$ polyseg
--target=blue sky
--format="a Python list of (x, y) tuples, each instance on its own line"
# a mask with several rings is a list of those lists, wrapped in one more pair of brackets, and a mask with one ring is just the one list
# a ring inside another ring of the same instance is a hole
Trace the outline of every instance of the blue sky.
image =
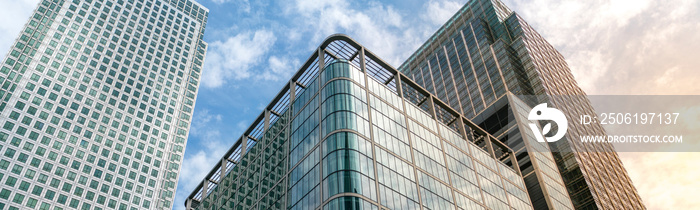
[[(465, 0), (344, 1), (340, 0), (292, 1), (254, 1), (198, 0), (211, 10), (205, 38), (209, 45), (203, 76), (177, 194), (176, 209), (220, 157), (260, 113), (282, 86), (326, 37), (335, 33), (348, 34), (392, 65), (398, 66), (467, 1)], [(666, 3), (650, 1), (610, 1), (604, 0), (560, 1), (538, 0), (534, 1), (504, 0), (507, 5), (522, 16), (566, 57), (579, 84), (590, 94), (699, 94), (700, 89), (692, 83), (700, 77), (700, 73), (693, 71), (700, 63), (692, 57), (699, 57), (692, 47), (699, 47), (700, 36), (687, 34), (691, 32), (700, 32), (700, 25), (687, 19), (699, 20), (700, 4), (682, 0)], [(688, 183), (699, 184), (685, 177), (700, 174), (698, 170), (686, 170), (691, 163), (680, 162), (670, 166), (658, 160), (698, 159), (699, 154), (654, 154), (620, 153), (621, 157), (646, 204), (652, 209), (671, 206), (679, 207), (697, 205), (697, 201), (681, 198), (657, 198), (653, 191), (675, 186), (680, 193), (689, 190)], [(676, 173), (648, 174), (648, 168), (664, 168)], [(658, 176), (678, 178), (674, 181), (664, 182), (653, 179)]]
[[(325, 37), (335, 33), (348, 34), (389, 63), (396, 67), (464, 4), (467, 0), (405, 0), (401, 1), (287, 0), (258, 1), (240, 0), (196, 0), (211, 10), (204, 39), (209, 45), (189, 138), (181, 170), (174, 208), (183, 209), (184, 200), (271, 99)], [(642, 0), (504, 0), (507, 6), (518, 13), (564, 55), (579, 85), (590, 95), (682, 94), (699, 95), (700, 58), (700, 4), (695, 0), (676, 0), (664, 1)], [(623, 162), (645, 203), (651, 209), (674, 208), (685, 209), (700, 206), (700, 201), (692, 197), (700, 185), (695, 179), (700, 176), (696, 162), (700, 157), (699, 153), (619, 153)], [(0, 55), (2, 59), (24, 24), (21, 20), (26, 20), (39, 0), (0, 0)], [(657, 194), (666, 191), (678, 193)]]
[[(200, 0), (201, 4), (211, 9), (205, 39), (209, 44), (205, 65), (182, 170), (174, 207), (179, 208), (184, 199), (211, 169), (213, 165), (262, 111), (273, 97), (326, 37), (335, 33), (345, 33), (358, 40), (391, 64), (397, 66), (417, 48), (455, 12), (466, 2), (430, 2), (414, 1), (386, 2), (364, 1), (355, 2), (333, 1), (300, 2), (288, 1), (263, 2), (259, 1), (209, 1)], [(419, 8), (429, 7), (433, 13)]]

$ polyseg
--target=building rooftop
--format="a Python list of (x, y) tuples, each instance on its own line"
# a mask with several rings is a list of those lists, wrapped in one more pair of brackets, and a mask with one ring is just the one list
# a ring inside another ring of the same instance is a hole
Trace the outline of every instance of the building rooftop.
[[(219, 182), (236, 166), (247, 151), (254, 146), (267, 130), (274, 125), (287, 110), (294, 101), (295, 96), (301, 95), (316, 78), (323, 69), (319, 67), (337, 60), (344, 60), (360, 69), (366, 69), (368, 77), (384, 85), (396, 95), (403, 96), (406, 100), (427, 113), (435, 119), (468, 139), (479, 147), (491, 154), (492, 157), (509, 166), (519, 174), (517, 167), (513, 168), (515, 160), (512, 150), (456, 111), (421, 87), (348, 36), (341, 34), (334, 34), (325, 39), (322, 43), (300, 68), (267, 106), (264, 110), (235, 142), (222, 158), (188, 197), (185, 205), (192, 201), (195, 205), (202, 201), (217, 187)], [(436, 116), (432, 115), (430, 104), (434, 104)]]

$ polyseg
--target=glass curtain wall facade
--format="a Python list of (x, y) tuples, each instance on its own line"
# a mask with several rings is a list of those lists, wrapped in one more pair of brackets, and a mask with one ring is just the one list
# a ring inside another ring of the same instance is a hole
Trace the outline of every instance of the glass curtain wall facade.
[[(562, 55), (518, 15), (498, 0), (471, 0), (463, 7), (403, 64), (399, 67), (400, 71), (474, 122), (483, 127), (491, 127), (492, 131), (498, 131), (505, 124), (489, 125), (491, 116), (483, 113), (490, 107), (494, 109), (502, 107), (492, 107), (509, 93), (513, 95), (537, 95), (536, 100), (529, 97), (523, 99), (527, 108), (545, 102), (564, 112), (568, 119), (575, 119), (582, 114), (595, 115), (589, 101), (576, 97), (572, 100), (560, 100), (548, 96), (565, 95), (586, 95), (576, 83)], [(601, 126), (591, 129), (585, 129), (575, 125), (570, 127), (565, 138), (549, 145), (561, 176), (575, 209), (640, 209), (644, 208), (641, 200), (612, 146), (606, 143), (582, 144), (577, 141), (580, 135), (606, 135)], [(531, 194), (533, 205), (537, 206), (537, 195)], [(533, 159), (526, 154), (518, 159)], [(505, 143), (508, 139), (498, 137)], [(548, 202), (549, 209), (554, 207)]]
[(455, 209), (532, 209), (525, 185), (518, 169), (513, 151), (457, 112), (375, 56), (347, 36), (334, 34), (324, 42), (270, 104), (190, 195), (185, 203), (186, 209)]
[(201, 40), (207, 20), (208, 10), (191, 0), (41, 0), (0, 66), (0, 209), (171, 209), (187, 136), (207, 44)]
[(479, 126), (512, 149), (514, 152), (534, 208), (537, 209), (574, 209), (573, 205), (569, 197), (564, 183), (558, 171), (557, 166), (548, 143), (536, 141), (535, 135), (529, 127), (528, 115), (531, 109), (527, 104), (511, 93), (507, 93), (504, 97), (499, 98), (475, 117), (478, 121), (482, 121)]

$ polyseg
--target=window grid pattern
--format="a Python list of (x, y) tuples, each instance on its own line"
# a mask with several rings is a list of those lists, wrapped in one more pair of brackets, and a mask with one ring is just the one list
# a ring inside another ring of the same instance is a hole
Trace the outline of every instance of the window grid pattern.
[(90, 0), (83, 1), (43, 0), (39, 4), (0, 67), (0, 154), (0, 182), (5, 184), (0, 191), (0, 208), (19, 209), (31, 208), (48, 209), (136, 209), (171, 208), (198, 87), (206, 44), (201, 40), (208, 10), (190, 1), (142, 1), (126, 0), (112, 1)]
[[(572, 100), (557, 100), (547, 96), (572, 95), (586, 96), (584, 92), (578, 87), (562, 55), (518, 15), (509, 9), (500, 0), (477, 0), (469, 2), (404, 63), (398, 69), (450, 106), (476, 122), (488, 117), (483, 114), (495, 105), (499, 99), (509, 94), (518, 95), (537, 95), (541, 97), (532, 101), (526, 101), (530, 106), (542, 103), (548, 103), (563, 111), (570, 119), (594, 112), (588, 100), (576, 98)], [(567, 193), (576, 209), (599, 208), (644, 208), (641, 200), (619, 160), (615, 152), (576, 153), (572, 152), (577, 150), (588, 151), (614, 151), (609, 143), (585, 144), (569, 139), (577, 139), (581, 135), (606, 135), (602, 127), (584, 130), (573, 126), (565, 138), (549, 145), (561, 152), (553, 155), (559, 175), (564, 181)], [(557, 202), (545, 207), (552, 208), (567, 201)], [(451, 93), (453, 89), (457, 90), (456, 94)], [(516, 151), (521, 148), (511, 148)]]
[[(352, 56), (354, 60), (341, 57), (327, 65), (317, 64), (326, 67), (312, 80), (308, 81), (304, 91), (290, 100), (291, 108), (281, 115), (291, 117), (287, 124), (274, 123), (273, 127), (284, 126), (280, 135), (286, 132), (290, 133), (286, 146), (272, 151), (283, 159), (288, 158), (278, 165), (287, 167), (286, 176), (270, 184), (275, 191), (267, 194), (254, 193), (264, 182), (257, 179), (267, 176), (259, 170), (261, 164), (267, 164), (268, 160), (252, 161), (261, 157), (260, 151), (265, 150), (258, 142), (237, 161), (230, 173), (222, 175), (221, 179), (213, 177), (211, 183), (221, 180), (210, 193), (200, 195), (205, 189), (195, 190), (185, 204), (188, 209), (216, 209), (220, 208), (245, 209), (310, 209), (318, 207), (337, 209), (377, 208), (406, 209), (458, 207), (531, 209), (525, 186), (519, 173), (503, 162), (495, 159), (481, 147), (476, 145), (453, 129), (454, 125), (446, 126), (436, 117), (398, 95), (398, 87), (381, 84), (372, 76), (361, 71), (356, 65), (358, 57)], [(458, 177), (449, 178), (457, 174), (467, 174), (470, 170), (472, 175), (466, 178), (460, 177), (461, 182), (472, 184), (471, 188), (467, 186), (453, 186)], [(361, 49), (346, 40), (340, 44)], [(481, 184), (477, 176), (490, 182)], [(443, 173), (436, 173), (437, 167), (442, 168)], [(490, 195), (484, 191), (488, 183)], [(413, 83), (406, 80), (398, 84)], [(224, 169), (214, 168), (214, 173)], [(482, 192), (491, 197), (481, 197)], [(307, 63), (319, 63), (310, 59)], [(231, 149), (242, 147), (237, 144)], [(479, 172), (474, 165), (481, 167)]]

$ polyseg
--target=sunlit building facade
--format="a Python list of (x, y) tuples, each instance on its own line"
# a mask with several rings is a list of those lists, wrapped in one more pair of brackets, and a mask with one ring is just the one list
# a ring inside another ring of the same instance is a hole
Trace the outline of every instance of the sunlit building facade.
[[(596, 115), (586, 97), (551, 97), (572, 95), (585, 96), (584, 92), (579, 88), (563, 56), (517, 14), (513, 12), (498, 0), (471, 0), (462, 8), (404, 63), (398, 69), (408, 77), (494, 136), (515, 151), (534, 207), (538, 209), (571, 209), (565, 200), (569, 199), (574, 209), (644, 209), (643, 204), (612, 145), (606, 143), (584, 144), (576, 140), (582, 135), (605, 135), (605, 130), (599, 125), (587, 127), (571, 123), (564, 139), (545, 145), (528, 144), (528, 129), (520, 119), (532, 107), (540, 103), (546, 103), (564, 112), (568, 119), (577, 119), (582, 115)], [(559, 186), (560, 179), (564, 182), (566, 192)], [(552, 159), (556, 166), (552, 171)]]
[(355, 41), (344, 35), (334, 35), (325, 40), (321, 45), (189, 196), (184, 204), (187, 209), (452, 209), (533, 209), (513, 151), (453, 109), (394, 69)]
[(207, 45), (202, 40), (209, 10), (190, 0), (41, 0), (0, 66), (0, 209), (171, 209), (199, 82), (199, 77)]

